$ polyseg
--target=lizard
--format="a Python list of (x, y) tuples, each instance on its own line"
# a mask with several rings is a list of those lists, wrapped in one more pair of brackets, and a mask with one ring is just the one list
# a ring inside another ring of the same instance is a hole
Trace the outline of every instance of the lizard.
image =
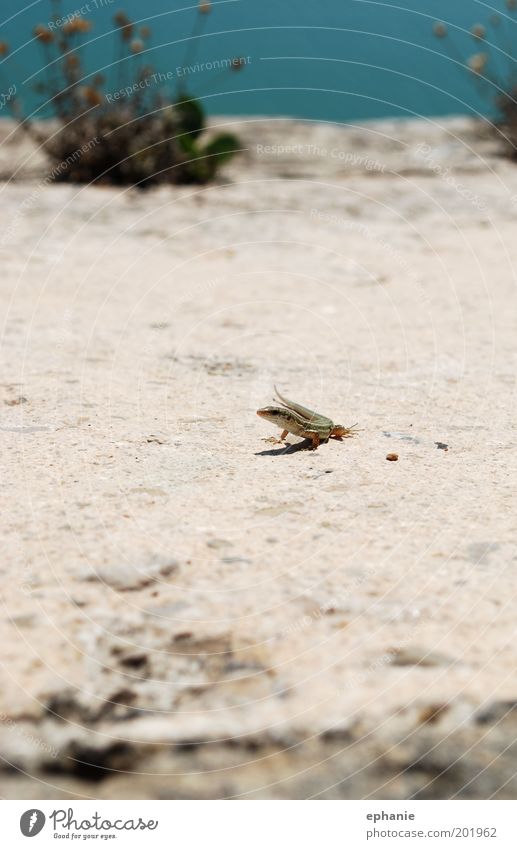
[(327, 441), (330, 437), (339, 438), (353, 436), (355, 426), (347, 427), (336, 424), (330, 419), (299, 404), (293, 402), (283, 397), (275, 386), (274, 389), (281, 406), (269, 406), (257, 410), (257, 415), (283, 429), (279, 440), (272, 437), (267, 440), (276, 444), (282, 444), (289, 433), (312, 440), (312, 450), (317, 449), (321, 441)]

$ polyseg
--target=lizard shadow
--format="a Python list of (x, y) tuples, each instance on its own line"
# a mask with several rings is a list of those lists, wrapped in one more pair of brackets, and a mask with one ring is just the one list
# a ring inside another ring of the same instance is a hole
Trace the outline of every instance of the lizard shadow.
[(255, 456), (284, 456), (293, 454), (307, 449), (312, 446), (311, 440), (305, 439), (302, 442), (279, 447), (280, 448), (270, 449), (258, 452), (255, 452)]

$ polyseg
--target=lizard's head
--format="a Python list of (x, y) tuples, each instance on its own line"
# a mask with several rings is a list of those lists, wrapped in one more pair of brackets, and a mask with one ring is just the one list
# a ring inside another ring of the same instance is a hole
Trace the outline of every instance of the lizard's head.
[(264, 407), (256, 411), (258, 416), (278, 425), (279, 427), (283, 427), (283, 423), (289, 416), (289, 412), (277, 407)]

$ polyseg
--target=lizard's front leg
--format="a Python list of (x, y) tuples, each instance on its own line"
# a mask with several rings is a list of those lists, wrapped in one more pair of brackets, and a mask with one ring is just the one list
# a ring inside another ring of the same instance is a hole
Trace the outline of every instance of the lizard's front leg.
[(275, 444), (283, 444), (289, 432), (286, 428), (285, 430), (283, 430), (279, 439), (277, 439), (274, 437), (265, 438), (263, 441), (270, 442), (268, 443)]

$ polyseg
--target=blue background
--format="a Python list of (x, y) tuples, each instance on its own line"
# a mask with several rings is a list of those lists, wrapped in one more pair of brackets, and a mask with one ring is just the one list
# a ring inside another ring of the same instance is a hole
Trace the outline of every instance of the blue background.
[[(504, 0), (482, 3), (477, 0), (331, 0), (230, 0), (213, 3), (211, 14), (203, 16), (206, 27), (197, 44), (196, 61), (203, 62), (241, 55), (251, 57), (251, 63), (240, 73), (203, 72), (189, 77), (189, 91), (202, 97), (207, 111), (213, 114), (276, 114), (335, 121), (345, 121), (385, 116), (403, 116), (490, 111), (490, 97), (482, 99), (468, 72), (447, 55), (444, 41), (434, 38), (431, 27), (436, 18), (450, 23), (458, 53), (467, 56), (484, 48), (467, 33), (474, 22), (487, 23), (493, 9), (504, 16), (498, 35), (503, 46), (517, 41), (515, 16), (507, 11)], [(93, 72), (112, 62), (116, 50), (112, 24), (113, 13), (122, 7), (137, 22), (151, 26), (154, 34), (144, 60), (163, 72), (172, 71), (183, 62), (186, 45), (197, 15), (197, 3), (174, 0), (120, 0), (95, 10), (93, 0), (88, 0), (91, 10), (87, 16), (95, 25), (83, 49), (87, 68)], [(1, 90), (15, 81), (27, 112), (41, 101), (30, 88), (40, 78), (43, 61), (41, 50), (32, 37), (33, 25), (49, 21), (51, 5), (47, 0), (33, 0), (27, 7), (22, 0), (1, 0), (0, 38), (9, 42), (12, 54), (1, 64)], [(61, 4), (64, 14), (79, 10), (83, 0), (67, 0)], [(500, 56), (499, 67), (507, 74), (512, 61)], [(112, 70), (107, 89), (116, 87), (116, 73)], [(496, 32), (489, 27), (489, 42)]]

